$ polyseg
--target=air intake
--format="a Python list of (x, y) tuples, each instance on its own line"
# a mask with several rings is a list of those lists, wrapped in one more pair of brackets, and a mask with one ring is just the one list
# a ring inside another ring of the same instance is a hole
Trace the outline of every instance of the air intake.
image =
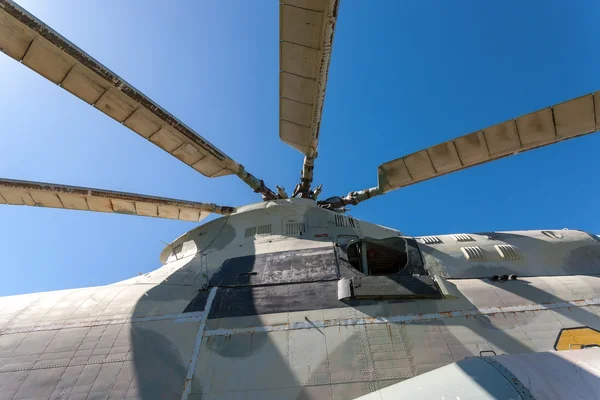
[(485, 260), (484, 254), (482, 249), (478, 246), (474, 246), (470, 247), (462, 247), (461, 250), (463, 253), (466, 259), (471, 262), (474, 261), (481, 261)]
[(267, 224), (269, 225), (264, 225), (252, 227), (247, 228), (245, 232), (245, 237), (252, 237), (271, 234), (272, 228), (272, 224)]
[(343, 215), (339, 214), (335, 214), (335, 225), (338, 227), (342, 227), (355, 228), (356, 224), (355, 220), (351, 217), (347, 217)]
[(289, 236), (299, 236), (306, 232), (306, 226), (304, 222), (290, 222), (286, 224), (286, 235)]
[(456, 234), (452, 236), (454, 237), (454, 239), (458, 242), (467, 242), (474, 241), (474, 240), (470, 235), (466, 234)]
[(427, 244), (437, 244), (442, 243), (442, 241), (439, 237), (435, 236), (426, 236), (418, 238), (422, 243)]
[(520, 258), (516, 251), (515, 247), (511, 245), (496, 245), (494, 246), (501, 257), (502, 259), (507, 260), (517, 260)]

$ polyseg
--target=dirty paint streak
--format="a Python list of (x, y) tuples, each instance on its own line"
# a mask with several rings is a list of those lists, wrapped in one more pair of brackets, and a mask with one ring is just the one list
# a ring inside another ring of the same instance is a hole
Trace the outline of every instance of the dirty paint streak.
[(204, 336), (220, 336), (258, 332), (267, 332), (322, 328), (338, 326), (355, 326), (379, 324), (404, 323), (432, 320), (441, 320), (458, 317), (477, 316), (487, 315), (492, 316), (499, 314), (529, 311), (540, 311), (573, 307), (581, 307), (591, 305), (600, 305), (600, 297), (596, 297), (589, 299), (573, 300), (573, 301), (516, 306), (494, 307), (446, 312), (419, 314), (411, 314), (386, 317), (335, 319), (308, 322), (304, 321), (285, 324), (257, 326), (241, 328), (223, 329), (225, 328), (206, 331)]

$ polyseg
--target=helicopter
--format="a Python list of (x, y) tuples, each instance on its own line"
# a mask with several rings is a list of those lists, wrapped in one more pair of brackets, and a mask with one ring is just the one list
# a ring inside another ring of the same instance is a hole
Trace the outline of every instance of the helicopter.
[(95, 108), (206, 177), (236, 176), (263, 200), (252, 204), (233, 206), (75, 186), (0, 178), (0, 203), (121, 214), (195, 222), (218, 215), (167, 244), (160, 255), (161, 268), (111, 285), (0, 297), (0, 398), (28, 399), (129, 398), (149, 399), (252, 398), (439, 398), (440, 393), (453, 397), (499, 398), (588, 397), (597, 392), (600, 361), (600, 282), (600, 245), (598, 236), (584, 231), (563, 229), (461, 233), (416, 237), (345, 214), (349, 208), (395, 190), (523, 152), (600, 131), (600, 95), (595, 92), (538, 110), (381, 164), (372, 186), (321, 199), (322, 187), (312, 185), (339, 1), (283, 0), (280, 4), (280, 139), (304, 155), (300, 179), (289, 194), (283, 187), (272, 187), (113, 72), (14, 2), (0, 0), (0, 47), (5, 54)]

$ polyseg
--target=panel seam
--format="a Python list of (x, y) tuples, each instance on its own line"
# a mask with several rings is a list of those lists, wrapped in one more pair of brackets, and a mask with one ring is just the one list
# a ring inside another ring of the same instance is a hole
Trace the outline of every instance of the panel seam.
[(207, 318), (217, 291), (217, 287), (212, 287), (208, 296), (204, 311), (200, 318), (200, 322), (193, 349), (189, 363), (187, 372), (182, 391), (181, 400), (187, 400), (191, 392), (193, 379), (202, 341), (204, 336), (204, 332)]

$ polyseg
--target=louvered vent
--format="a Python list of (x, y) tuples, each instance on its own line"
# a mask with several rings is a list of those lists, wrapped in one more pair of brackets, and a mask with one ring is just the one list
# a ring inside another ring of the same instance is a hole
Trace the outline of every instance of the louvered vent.
[(343, 227), (354, 228), (356, 227), (357, 220), (356, 222), (352, 217), (347, 217), (343, 215), (337, 214), (335, 216), (335, 225), (339, 227)]
[(519, 259), (519, 255), (517, 253), (515, 248), (511, 245), (496, 245), (494, 246), (503, 260), (517, 260)]
[(441, 239), (439, 237), (435, 236), (426, 236), (418, 238), (422, 243), (429, 244), (437, 244), (442, 243)]
[(559, 233), (552, 231), (541, 231), (541, 233), (550, 238), (555, 239), (562, 239), (563, 237), (563, 235)]
[(267, 224), (269, 225), (264, 225), (258, 226), (257, 233), (255, 234), (260, 235), (267, 235), (271, 233), (271, 224)]
[(474, 241), (474, 240), (470, 235), (466, 234), (454, 234), (453, 236), (456, 241), (459, 242), (467, 242)]
[(335, 217), (335, 225), (339, 227), (339, 226), (343, 226), (343, 216), (341, 215), (336, 214)]
[(482, 261), (485, 259), (483, 251), (479, 246), (474, 246), (470, 247), (462, 247), (461, 250), (468, 261)]
[(296, 236), (300, 235), (306, 231), (306, 227), (304, 222), (291, 222), (286, 224), (286, 235), (289, 236)]
[(251, 237), (263, 235), (267, 235), (271, 233), (271, 229), (272, 225), (268, 224), (269, 225), (263, 225), (256, 227), (251, 227), (246, 229), (245, 233), (245, 237)]

